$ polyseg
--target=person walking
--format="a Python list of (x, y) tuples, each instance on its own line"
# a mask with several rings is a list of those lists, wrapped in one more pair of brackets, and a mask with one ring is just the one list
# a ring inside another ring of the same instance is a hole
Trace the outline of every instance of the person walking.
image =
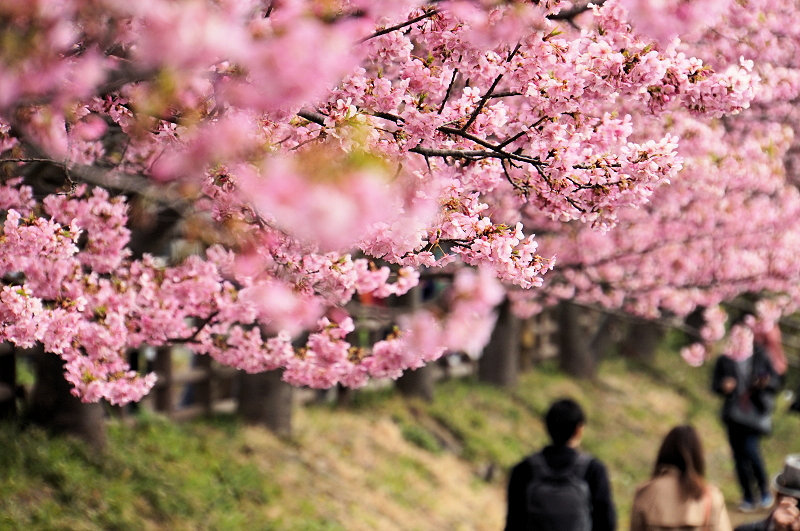
[(606, 468), (602, 462), (588, 454), (579, 451), (586, 422), (585, 413), (577, 402), (568, 398), (552, 402), (543, 420), (552, 443), (517, 463), (511, 470), (508, 486), (506, 531), (611, 531), (616, 529), (616, 514)]
[[(750, 315), (733, 327), (727, 351), (717, 359), (713, 372), (712, 389), (724, 398), (721, 415), (726, 428), (735, 466), (736, 475), (742, 494), (739, 511), (750, 512), (760, 507), (770, 507), (774, 501), (767, 487), (767, 475), (760, 449), (760, 439), (771, 431), (775, 398), (781, 383), (781, 376), (776, 368), (776, 363), (783, 359), (782, 352), (776, 352), (773, 339), (769, 339), (763, 327)], [(779, 368), (786, 370), (784, 364)]]
[(670, 529), (721, 531), (731, 531), (731, 524), (722, 493), (717, 487), (705, 482), (705, 460), (700, 437), (691, 425), (673, 427), (663, 440), (657, 455), (651, 478), (637, 488), (631, 512), (630, 531), (654, 531)]

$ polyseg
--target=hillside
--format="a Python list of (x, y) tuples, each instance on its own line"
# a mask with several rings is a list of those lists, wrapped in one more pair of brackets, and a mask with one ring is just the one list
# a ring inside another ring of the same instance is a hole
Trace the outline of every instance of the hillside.
[[(176, 425), (146, 413), (131, 424), (110, 422), (110, 447), (106, 455), (95, 455), (78, 442), (48, 438), (35, 429), (19, 432), (9, 425), (0, 430), (0, 529), (272, 529), (423, 530), (432, 529), (495, 530), (503, 527), (506, 472), (510, 465), (546, 440), (539, 417), (553, 398), (571, 394), (585, 406), (589, 419), (584, 448), (606, 461), (610, 471), (622, 529), (626, 529), (634, 486), (647, 477), (661, 437), (672, 425), (692, 421), (704, 436), (710, 479), (722, 487), (731, 505), (738, 501), (726, 439), (716, 417), (719, 401), (707, 391), (708, 367), (692, 370), (673, 355), (665, 354), (646, 366), (618, 358), (604, 362), (597, 380), (576, 383), (546, 364), (524, 375), (515, 391), (505, 392), (469, 381), (442, 381), (433, 404), (404, 400), (389, 391), (358, 392), (350, 407), (314, 406), (297, 409), (293, 438), (283, 441), (258, 428), (246, 427), (229, 417)], [(780, 400), (774, 435), (763, 442), (770, 473), (777, 472), (786, 453), (800, 450), (800, 416), (786, 413), (787, 401)]]

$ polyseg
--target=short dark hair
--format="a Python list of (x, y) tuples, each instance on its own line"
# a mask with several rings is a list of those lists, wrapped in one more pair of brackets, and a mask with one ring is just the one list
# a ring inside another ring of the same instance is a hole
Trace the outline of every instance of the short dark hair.
[(570, 398), (563, 398), (552, 403), (545, 416), (545, 422), (548, 433), (554, 445), (563, 447), (576, 432), (579, 426), (585, 424), (586, 418), (583, 410), (579, 404)]
[(659, 450), (653, 472), (653, 476), (661, 475), (668, 466), (676, 467), (680, 472), (680, 483), (683, 496), (698, 499), (703, 496), (705, 485), (704, 479), (705, 471), (705, 462), (702, 444), (699, 435), (691, 424), (673, 427), (665, 437)]

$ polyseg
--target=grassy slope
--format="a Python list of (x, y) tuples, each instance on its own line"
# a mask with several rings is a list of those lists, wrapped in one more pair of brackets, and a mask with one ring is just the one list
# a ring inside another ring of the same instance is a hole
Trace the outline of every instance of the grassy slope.
[[(604, 363), (595, 382), (574, 382), (546, 365), (523, 376), (518, 387), (511, 393), (466, 381), (441, 382), (434, 403), (407, 402), (388, 392), (360, 392), (351, 408), (309, 407), (296, 411), (294, 438), (284, 442), (257, 428), (242, 427), (229, 417), (175, 426), (155, 416), (144, 416), (132, 427), (113, 421), (110, 426), (110, 447), (106, 455), (94, 455), (77, 442), (60, 439), (49, 440), (41, 432), (0, 429), (0, 529), (339, 529), (466, 529), (501, 529), (504, 516), (504, 484), (507, 467), (547, 440), (539, 419), (551, 399), (571, 394), (585, 406), (590, 420), (583, 448), (603, 459), (610, 469), (622, 529), (626, 528), (634, 486), (647, 477), (661, 437), (673, 424), (691, 422), (698, 426), (705, 440), (710, 479), (721, 486), (731, 503), (737, 497), (727, 445), (716, 415), (718, 400), (706, 391), (708, 368), (693, 370), (666, 354), (647, 367), (616, 359)], [(779, 470), (784, 453), (800, 451), (800, 416), (785, 414), (786, 402), (780, 402), (775, 434), (763, 443), (770, 473)]]

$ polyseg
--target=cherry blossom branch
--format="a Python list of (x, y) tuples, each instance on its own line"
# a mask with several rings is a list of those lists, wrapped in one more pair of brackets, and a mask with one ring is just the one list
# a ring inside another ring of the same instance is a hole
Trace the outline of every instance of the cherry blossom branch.
[[(781, 231), (777, 230), (758, 230), (735, 233), (719, 233), (718, 230), (724, 230), (726, 227), (716, 227), (707, 233), (697, 233), (685, 238), (677, 240), (664, 239), (656, 241), (644, 248), (637, 248), (600, 258), (594, 257), (589, 265), (582, 262), (565, 262), (562, 258), (559, 262), (559, 270), (563, 271), (568, 268), (580, 271), (584, 271), (587, 267), (595, 267), (618, 262), (628, 258), (637, 257), (653, 253), (665, 248), (673, 246), (682, 247), (707, 240), (714, 241), (721, 245), (721, 240), (735, 240), (745, 236), (756, 236), (766, 238), (772, 235), (779, 235)], [(625, 225), (618, 225), (617, 230), (624, 231), (628, 229)], [(544, 231), (535, 231), (540, 235)]]
[(70, 164), (44, 157), (22, 157), (20, 158), (6, 158), (0, 159), (0, 163), (43, 163), (57, 167), (69, 172), (69, 182), (73, 182), (75, 177), (82, 182), (120, 191), (124, 193), (131, 193), (139, 195), (158, 203), (167, 205), (181, 211), (189, 210), (189, 205), (183, 197), (168, 188), (162, 187), (157, 190), (149, 180), (142, 175), (88, 165)]
[(420, 154), (426, 157), (441, 157), (464, 158), (501, 158), (499, 159), (508, 158), (492, 151), (482, 150), (469, 150), (428, 148), (420, 146), (409, 149), (410, 152)]
[(520, 191), (527, 197), (528, 193), (528, 189), (520, 185), (513, 180), (507, 168), (505, 160), (501, 160), (501, 165), (505, 176), (507, 180), (512, 186), (516, 190)]
[(437, 130), (443, 133), (462, 137), (488, 149), (496, 152), (506, 158), (523, 162), (536, 166), (544, 166), (547, 165), (538, 159), (514, 153), (509, 153), (499, 148), (494, 144), (462, 130), (447, 126), (440, 126)]
[(452, 89), (454, 85), (457, 75), (459, 72), (457, 68), (452, 72), (453, 73), (444, 97), (438, 110), (436, 114), (441, 114), (451, 94)]
[(206, 318), (201, 321), (197, 326), (193, 333), (189, 337), (181, 338), (168, 338), (165, 342), (172, 343), (178, 343), (185, 344), (195, 342), (196, 338), (205, 327), (210, 324), (215, 317), (219, 314), (219, 311), (214, 311)]
[(415, 23), (431, 17), (440, 12), (437, 8), (432, 8), (421, 15), (413, 18), (407, 21), (378, 31), (366, 37), (362, 38), (359, 42), (362, 43), (373, 38), (390, 33), (411, 25)]
[(521, 96), (524, 94), (523, 93), (515, 91), (504, 91), (500, 92), (494, 93), (490, 96), (491, 99), (495, 99), (516, 96)]
[(532, 124), (525, 130), (521, 131), (504, 141), (500, 143), (497, 147), (501, 149), (507, 145), (515, 141), (520, 138), (526, 134), (528, 130), (535, 128), (550, 117), (544, 116)]
[[(546, 166), (540, 160), (522, 155), (503, 151), (502, 147), (522, 136), (523, 132), (504, 142), (501, 147), (462, 130), (447, 126), (440, 126), (437, 130), (445, 134), (450, 134), (462, 137), (486, 148), (495, 154), (491, 154), (481, 150), (466, 151), (462, 150), (427, 148), (418, 146), (409, 150), (409, 151), (428, 156), (451, 157), (489, 157), (515, 160), (538, 166)], [(296, 115), (311, 122), (324, 126), (326, 118), (323, 114), (307, 110), (301, 110)], [(396, 122), (403, 122), (402, 118), (386, 113), (376, 112), (371, 115)], [(531, 127), (535, 127), (545, 119), (543, 117)]]
[(547, 16), (550, 20), (556, 20), (571, 21), (577, 16), (589, 10), (591, 5), (602, 6), (605, 2), (605, 0), (591, 0), (593, 1), (577, 4), (570, 8)]
[[(465, 124), (462, 126), (461, 131), (465, 133), (475, 120), (480, 113), (490, 97), (495, 88), (502, 78), (504, 74), (499, 74), (495, 79), (492, 84), (487, 91), (483, 96), (475, 109)], [(449, 88), (448, 91), (449, 94)]]
[[(720, 292), (725, 288), (735, 291), (746, 292), (753, 282), (759, 281), (763, 276), (761, 273), (734, 278), (722, 278), (715, 276), (706, 282), (691, 282), (675, 283), (670, 285), (670, 290), (679, 291), (688, 289)], [(636, 296), (664, 289), (663, 281), (645, 285), (631, 286), (630, 283), (624, 282), (625, 278), (639, 280), (642, 278), (632, 274), (623, 278), (615, 288), (616, 289), (624, 290), (629, 296)], [(789, 282), (795, 280), (793, 276), (778, 274), (773, 274), (773, 279)], [(603, 282), (608, 283), (606, 279), (592, 279), (596, 282)]]
[(310, 122), (315, 123), (322, 126), (325, 126), (325, 116), (319, 113), (313, 111), (305, 110), (298, 111), (296, 115)]

